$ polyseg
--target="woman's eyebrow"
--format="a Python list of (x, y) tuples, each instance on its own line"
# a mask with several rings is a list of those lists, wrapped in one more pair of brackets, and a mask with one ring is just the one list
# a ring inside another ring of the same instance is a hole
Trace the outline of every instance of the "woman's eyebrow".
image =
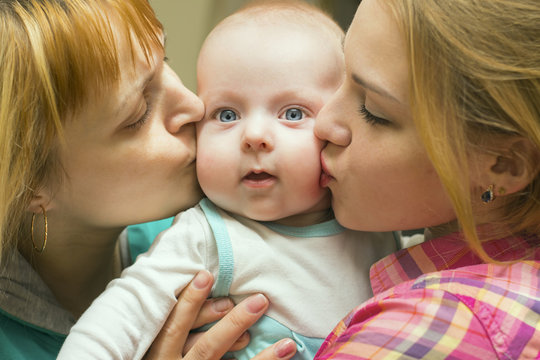
[(114, 111), (115, 116), (120, 113), (131, 105), (137, 99), (138, 99), (141, 94), (143, 94), (145, 89), (156, 73), (155, 67), (137, 81), (137, 85), (136, 85), (130, 90), (122, 93), (120, 100), (115, 110)]
[(356, 74), (352, 73), (354, 74), (351, 75), (354, 82), (363, 87), (369, 90), (387, 98), (393, 101), (400, 103), (402, 103), (402, 102), (385, 89), (372, 83), (370, 83), (361, 78)]

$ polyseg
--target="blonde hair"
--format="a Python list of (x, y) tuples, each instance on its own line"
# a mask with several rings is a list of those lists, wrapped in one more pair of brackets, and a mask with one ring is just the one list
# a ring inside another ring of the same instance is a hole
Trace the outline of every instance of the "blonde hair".
[[(146, 0), (11, 0), (0, 2), (0, 110), (0, 255), (5, 255), (9, 249), (16, 249), (18, 240), (29, 239), (29, 232), (27, 208), (36, 191), (42, 187), (59, 181), (62, 167), (58, 159), (58, 149), (62, 144), (62, 127), (67, 118), (77, 122), (76, 114), (90, 99), (114, 87), (119, 77), (119, 68), (115, 37), (122, 36), (132, 45), (132, 38), (139, 42), (148, 60), (153, 50), (160, 47), (161, 26)], [(116, 27), (112, 26), (113, 16)]]
[[(491, 260), (483, 249), (477, 232), (471, 200), (470, 177), (468, 169), (468, 155), (473, 151), (496, 151), (495, 139), (516, 136), (528, 139), (538, 150), (540, 146), (540, 4), (537, 0), (501, 0), (479, 1), (462, 0), (442, 1), (420, 0), (392, 0), (385, 3), (390, 7), (403, 31), (409, 55), (411, 105), (415, 122), (428, 153), (451, 199), (463, 232), (471, 247), (485, 260)], [(525, 234), (540, 235), (540, 188), (537, 159), (525, 154), (519, 154), (536, 177), (523, 191), (509, 195), (511, 199), (504, 209), (504, 215), (498, 221), (497, 228), (509, 230), (514, 235)]]

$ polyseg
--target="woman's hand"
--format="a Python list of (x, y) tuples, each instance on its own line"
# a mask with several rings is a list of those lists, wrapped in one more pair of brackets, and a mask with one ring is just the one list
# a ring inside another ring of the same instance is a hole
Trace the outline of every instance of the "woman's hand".
[[(268, 300), (261, 294), (254, 295), (249, 297), (230, 310), (233, 303), (228, 299), (207, 300), (213, 281), (212, 275), (206, 271), (200, 271), (181, 294), (175, 307), (145, 357), (146, 360), (157, 359), (185, 359), (196, 360), (219, 359), (228, 351), (241, 349), (246, 346), (249, 341), (248, 328), (256, 322), (264, 313), (268, 307)], [(296, 351), (295, 343), (289, 339), (283, 339), (260, 353), (254, 359), (261, 360), (288, 359), (293, 356)], [(195, 335), (188, 338), (190, 330), (220, 318), (224, 314), (228, 314), (206, 332)]]

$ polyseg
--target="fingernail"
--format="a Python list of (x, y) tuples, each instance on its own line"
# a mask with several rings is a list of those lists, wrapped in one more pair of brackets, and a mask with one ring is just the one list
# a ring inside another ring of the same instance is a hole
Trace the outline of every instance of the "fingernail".
[(234, 305), (231, 299), (227, 298), (221, 298), (223, 299), (218, 299), (213, 302), (212, 305), (213, 310), (219, 313), (227, 311), (233, 308)]
[(211, 277), (209, 273), (205, 271), (200, 271), (196, 276), (193, 281), (194, 286), (198, 289), (202, 289), (206, 288), (209, 284), (211, 279)]
[(237, 342), (240, 342), (248, 339), (249, 338), (249, 334), (248, 332), (244, 332), (237, 340)]
[(256, 314), (260, 312), (267, 304), (268, 300), (262, 294), (258, 294), (256, 295), (251, 297), (247, 299), (247, 310), (253, 314)]
[(285, 339), (277, 344), (275, 349), (275, 353), (278, 358), (286, 358), (290, 356), (295, 353), (296, 349), (296, 343), (290, 339)]

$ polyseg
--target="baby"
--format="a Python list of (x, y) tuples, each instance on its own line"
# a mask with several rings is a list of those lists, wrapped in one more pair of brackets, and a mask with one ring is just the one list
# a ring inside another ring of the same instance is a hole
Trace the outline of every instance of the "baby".
[[(249, 359), (267, 346), (284, 337), (294, 338), (298, 345), (297, 358), (312, 359), (324, 338), (350, 309), (371, 296), (368, 275), (370, 264), (397, 249), (393, 233), (366, 233), (351, 231), (340, 226), (333, 217), (328, 190), (320, 186), (320, 154), (323, 144), (313, 133), (314, 122), (319, 111), (341, 84), (344, 68), (341, 46), (343, 32), (335, 22), (320, 10), (302, 2), (255, 2), (225, 19), (208, 36), (200, 52), (198, 64), (198, 92), (206, 107), (206, 116), (197, 125), (197, 172), (200, 184), (206, 196), (197, 206), (178, 215), (170, 228), (160, 234), (150, 249), (108, 287), (74, 326), (58, 358), (97, 359), (139, 359), (144, 355), (176, 302), (176, 297), (200, 269), (209, 269), (217, 279), (212, 296), (231, 296), (235, 303), (254, 293), (263, 293), (271, 300), (268, 312), (250, 331), (251, 341), (247, 349), (229, 354), (238, 359)], [(343, 287), (342, 283), (355, 283), (355, 288)]]

